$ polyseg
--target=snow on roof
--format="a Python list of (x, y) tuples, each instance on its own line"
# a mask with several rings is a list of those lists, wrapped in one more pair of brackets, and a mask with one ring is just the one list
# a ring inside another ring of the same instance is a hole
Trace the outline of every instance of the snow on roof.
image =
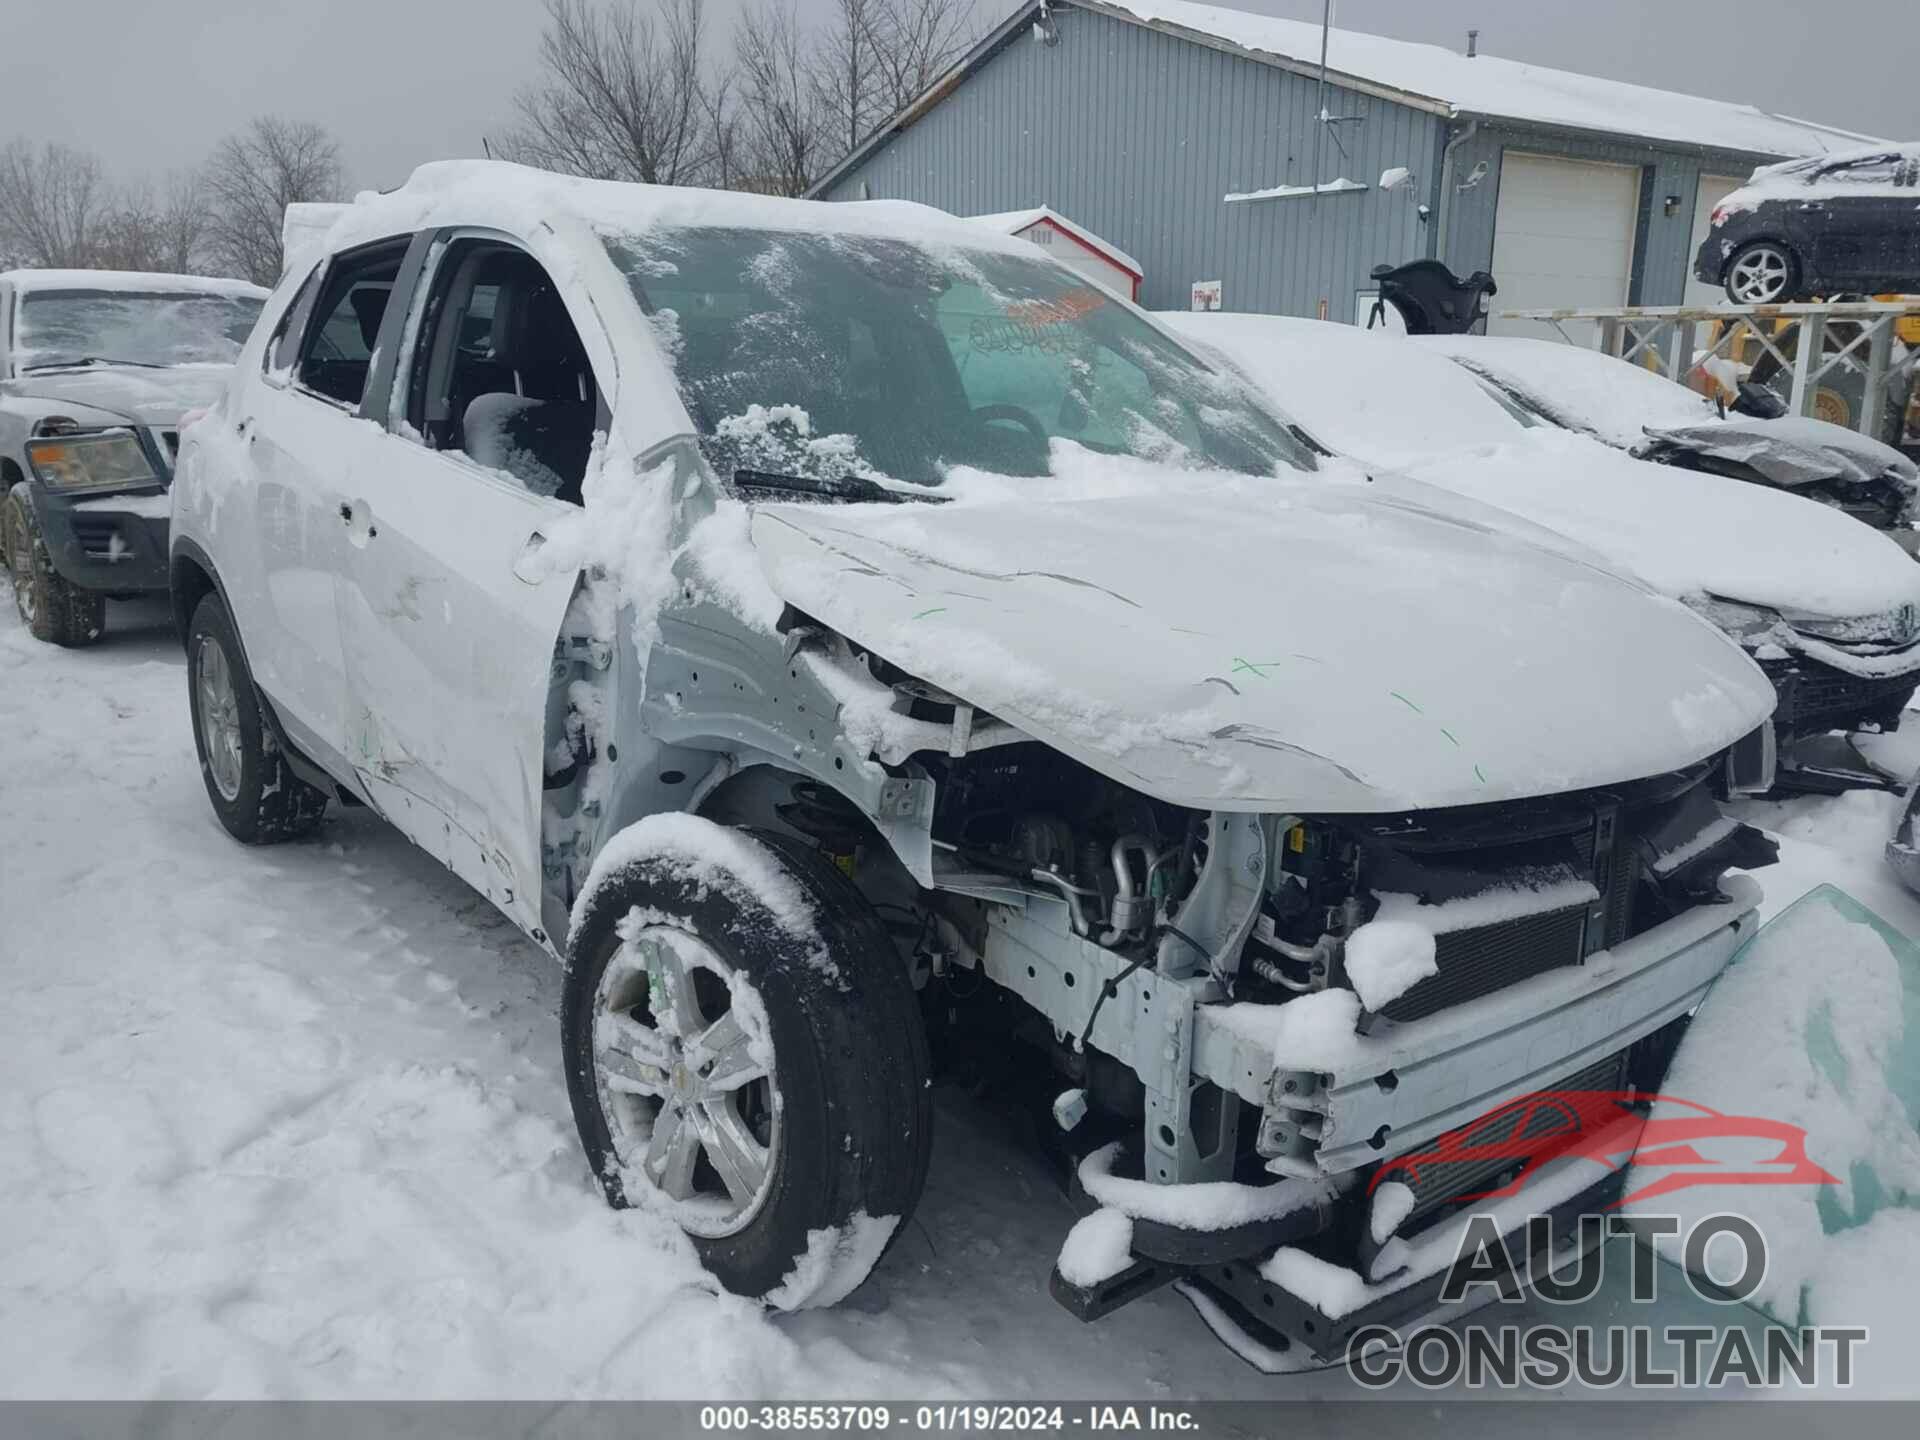
[[(1328, 36), (1327, 63), (1331, 79), (1346, 77), (1445, 104), (1455, 114), (1478, 115), (1763, 155), (1807, 156), (1849, 149), (1874, 138), (1770, 113), (1752, 107), (1482, 55), (1470, 59), (1447, 48), (1336, 28)], [(1317, 69), (1323, 36), (1320, 25), (1181, 0), (1094, 0), (1086, 6), (1149, 25), (1157, 21)]]
[(1045, 206), (1028, 209), (978, 215), (967, 217), (970, 222), (1016, 236), (1042, 221), (1050, 222), (1057, 228), (1104, 255), (1137, 278), (1144, 279), (1144, 272), (1137, 260), (1110, 242)]
[(270, 293), (261, 287), (236, 279), (166, 273), (110, 270), (23, 268), (0, 273), (0, 280), (9, 283), (22, 293), (37, 290), (75, 290), (137, 292), (143, 293), (187, 291), (264, 298)]
[(457, 160), (421, 164), (401, 187), (387, 192), (362, 192), (327, 234), (331, 250), (442, 224), (522, 224), (528, 232), (543, 221), (567, 218), (601, 231), (639, 235), (660, 227), (716, 227), (876, 236), (1028, 255), (1029, 245), (931, 207), (900, 200), (828, 202), (686, 187), (581, 179), (499, 161)]

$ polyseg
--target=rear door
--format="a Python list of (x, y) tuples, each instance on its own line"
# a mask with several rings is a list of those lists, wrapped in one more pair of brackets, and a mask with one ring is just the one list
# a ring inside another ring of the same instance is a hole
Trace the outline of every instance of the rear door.
[(1840, 291), (1874, 291), (1896, 282), (1907, 269), (1920, 226), (1912, 189), (1905, 184), (1908, 165), (1899, 151), (1828, 167), (1814, 178), (1819, 213), (1813, 216), (1813, 266), (1816, 280)]
[(346, 507), (352, 474), (378, 433), (361, 421), (377, 334), (409, 237), (401, 237), (336, 256), (315, 272), (269, 351), (266, 372), (249, 387), (239, 426), (249, 450), (253, 484), (253, 563), (258, 581), (247, 607), (245, 635), (249, 664), (296, 744), (323, 763), (341, 758), (347, 746), (345, 667), (336, 599), (336, 581), (358, 544)]
[(342, 573), (339, 600), (359, 778), (381, 812), (530, 931), (539, 927), (541, 813), (549, 674), (555, 645), (578, 575), (571, 569), (549, 573), (534, 560), (548, 530), (576, 513), (593, 433), (605, 425), (594, 380), (561, 294), (531, 257), (496, 237), (452, 234), (434, 246), (434, 261), (415, 290), (399, 360), (388, 433), (377, 436), (378, 461), (357, 472), (351, 506), (367, 537)]

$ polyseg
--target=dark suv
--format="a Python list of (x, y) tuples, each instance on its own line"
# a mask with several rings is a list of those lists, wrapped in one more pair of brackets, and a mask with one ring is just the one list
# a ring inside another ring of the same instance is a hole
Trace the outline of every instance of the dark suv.
[(1844, 154), (1793, 161), (1757, 169), (1746, 186), (1729, 194), (1712, 213), (1710, 232), (1696, 255), (1694, 273), (1701, 282), (1723, 286), (1732, 302), (1743, 305), (1784, 303), (1820, 295), (1920, 291), (1920, 143), (1893, 146), (1884, 144)]
[(10, 572), (20, 617), (37, 638), (64, 645), (87, 644), (103, 633), (105, 599), (168, 589), (169, 486), (181, 417), (223, 393), (229, 364), (250, 332), (268, 292), (245, 282), (182, 275), (97, 271), (19, 270), (0, 274), (0, 561)]

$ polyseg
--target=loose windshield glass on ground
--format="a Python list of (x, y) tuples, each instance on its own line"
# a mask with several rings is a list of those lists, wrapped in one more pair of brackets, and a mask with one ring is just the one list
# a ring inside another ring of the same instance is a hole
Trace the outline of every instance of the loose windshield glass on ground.
[(231, 363), (238, 355), (264, 302), (256, 297), (183, 292), (63, 291), (30, 292), (19, 307), (14, 336), (19, 365), (22, 369), (98, 361), (164, 366), (194, 363)]
[(671, 352), (683, 398), (713, 462), (725, 474), (746, 467), (825, 478), (859, 474), (934, 485), (956, 465), (1016, 476), (1050, 474), (1063, 441), (1097, 453), (1264, 474), (1284, 465), (1312, 469), (1311, 456), (1232, 379), (1204, 367), (1125, 307), (1054, 261), (983, 251), (939, 251), (888, 238), (701, 228), (609, 239), (609, 249)]

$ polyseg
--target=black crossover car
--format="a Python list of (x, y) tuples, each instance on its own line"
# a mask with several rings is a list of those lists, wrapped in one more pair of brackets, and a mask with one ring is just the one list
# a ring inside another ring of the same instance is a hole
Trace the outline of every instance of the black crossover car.
[(1704, 283), (1722, 285), (1736, 305), (1785, 303), (1820, 295), (1920, 291), (1920, 142), (1787, 162), (1756, 170), (1747, 185), (1729, 194), (1711, 214), (1711, 227), (1695, 258), (1695, 275)]

